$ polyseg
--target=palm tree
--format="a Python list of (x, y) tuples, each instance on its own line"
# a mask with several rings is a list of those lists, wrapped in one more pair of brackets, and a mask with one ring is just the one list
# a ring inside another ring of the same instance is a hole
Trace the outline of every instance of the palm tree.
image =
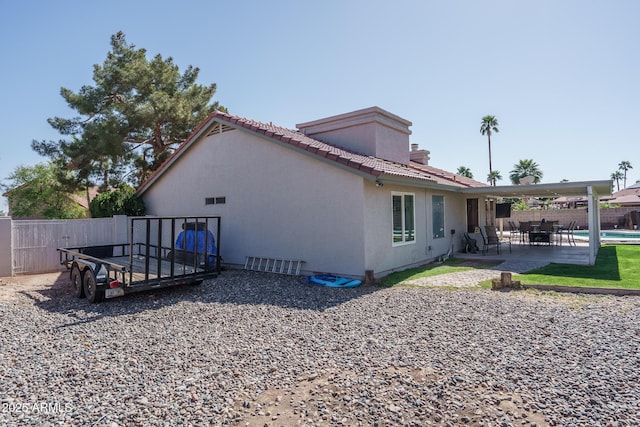
[(624, 188), (626, 188), (627, 172), (630, 169), (632, 169), (631, 163), (628, 161), (623, 161), (619, 163), (619, 170), (624, 172)]
[[(491, 176), (493, 171), (492, 169), (491, 152), (491, 142), (490, 137), (493, 131), (495, 133), (499, 132), (498, 126), (499, 126), (498, 122), (495, 116), (489, 115), (482, 118), (480, 131), (482, 135), (486, 134), (488, 138), (489, 158), (489, 176)], [(495, 187), (495, 180), (493, 180), (493, 184)]]
[(460, 166), (457, 170), (457, 174), (471, 179), (473, 178), (473, 175), (470, 169), (464, 166)]
[(500, 171), (495, 170), (497, 171), (491, 171), (491, 173), (487, 175), (487, 182), (491, 183), (492, 186), (496, 186), (496, 182), (497, 180), (501, 180), (503, 179), (500, 172)]
[(612, 173), (610, 177), (611, 179), (616, 181), (617, 189), (617, 191), (620, 191), (620, 181), (623, 177), (622, 171), (618, 170), (613, 173)]
[(539, 169), (539, 165), (531, 159), (526, 159), (518, 161), (520, 163), (515, 164), (513, 169), (510, 173), (510, 178), (512, 183), (516, 185), (520, 184), (521, 179), (526, 176), (532, 176), (534, 179), (534, 183), (538, 184), (543, 176), (543, 172)]

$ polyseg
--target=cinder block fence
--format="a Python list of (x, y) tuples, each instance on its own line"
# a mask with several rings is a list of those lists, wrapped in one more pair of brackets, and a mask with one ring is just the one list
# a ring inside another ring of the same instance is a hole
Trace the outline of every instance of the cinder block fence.
[[(540, 221), (544, 219), (547, 221), (558, 221), (560, 224), (567, 225), (572, 221), (576, 221), (577, 228), (584, 229), (588, 229), (588, 213), (586, 208), (579, 208), (577, 209), (540, 209), (520, 211), (512, 211), (509, 220), (513, 221), (517, 224), (524, 221)], [(600, 209), (600, 219), (601, 229), (605, 230), (624, 227), (624, 215), (634, 211), (639, 211), (640, 207), (621, 207), (619, 208), (606, 208)]]

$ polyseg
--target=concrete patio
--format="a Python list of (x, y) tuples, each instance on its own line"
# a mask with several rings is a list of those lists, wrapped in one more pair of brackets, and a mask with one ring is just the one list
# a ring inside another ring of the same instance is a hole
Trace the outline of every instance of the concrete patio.
[(500, 255), (497, 252), (495, 246), (491, 246), (485, 255), (480, 252), (475, 254), (459, 253), (453, 254), (456, 258), (479, 259), (491, 259), (517, 262), (515, 261), (544, 263), (557, 263), (583, 265), (589, 265), (589, 247), (588, 242), (581, 242), (576, 240), (576, 246), (569, 246), (565, 241), (563, 245), (548, 244), (531, 245), (527, 243), (523, 243), (512, 241), (511, 246), (511, 251), (509, 251), (509, 244), (503, 242)]

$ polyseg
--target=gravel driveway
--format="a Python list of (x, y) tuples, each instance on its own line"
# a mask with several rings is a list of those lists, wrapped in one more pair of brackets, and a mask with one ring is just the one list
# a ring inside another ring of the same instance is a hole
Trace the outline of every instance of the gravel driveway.
[(178, 425), (240, 425), (259, 426), (322, 425), (466, 425), (517, 426), (524, 425), (627, 426), (640, 424), (640, 299), (632, 297), (553, 295), (524, 291), (506, 293), (474, 289), (391, 288), (367, 286), (351, 289), (333, 289), (300, 283), (300, 278), (232, 270), (203, 285), (136, 294), (94, 305), (72, 297), (65, 279), (0, 295), (0, 361), (0, 425), (93, 425), (97, 426)]

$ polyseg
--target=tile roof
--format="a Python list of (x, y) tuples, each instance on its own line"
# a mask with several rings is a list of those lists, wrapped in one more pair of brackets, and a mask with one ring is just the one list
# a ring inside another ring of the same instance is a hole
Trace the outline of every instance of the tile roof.
[(301, 132), (274, 125), (270, 123), (265, 123), (223, 112), (215, 111), (207, 117), (191, 135), (173, 154), (159, 169), (140, 186), (139, 191), (144, 191), (145, 187), (168, 166), (174, 157), (178, 156), (206, 125), (214, 121), (245, 129), (249, 131), (295, 147), (370, 175), (377, 177), (385, 175), (389, 176), (413, 179), (424, 182), (462, 187), (472, 187), (487, 186), (485, 184), (448, 172), (429, 166), (413, 162), (407, 165), (375, 157), (362, 154), (321, 141), (307, 136)]
[(408, 165), (398, 163), (371, 156), (360, 154), (307, 136), (301, 132), (229, 114), (216, 111), (215, 117), (222, 120), (298, 147), (322, 157), (339, 162), (377, 177), (384, 174), (429, 181), (440, 184), (446, 184), (464, 187), (486, 186), (486, 184), (430, 166), (412, 162)]
[(640, 183), (636, 183), (630, 186), (629, 186), (624, 189), (614, 193), (607, 199), (608, 202), (616, 204), (625, 205), (640, 205)]
[(424, 172), (429, 174), (438, 184), (451, 185), (462, 187), (487, 187), (490, 185), (469, 178), (428, 165), (423, 165), (412, 161), (411, 166)]
[(413, 178), (423, 180), (431, 180), (430, 176), (401, 164), (371, 156), (361, 154), (309, 137), (298, 131), (260, 122), (253, 120), (236, 116), (226, 113), (216, 112), (215, 117), (225, 122), (243, 127), (256, 133), (264, 135), (315, 154), (315, 155), (329, 159), (377, 177), (384, 174)]

